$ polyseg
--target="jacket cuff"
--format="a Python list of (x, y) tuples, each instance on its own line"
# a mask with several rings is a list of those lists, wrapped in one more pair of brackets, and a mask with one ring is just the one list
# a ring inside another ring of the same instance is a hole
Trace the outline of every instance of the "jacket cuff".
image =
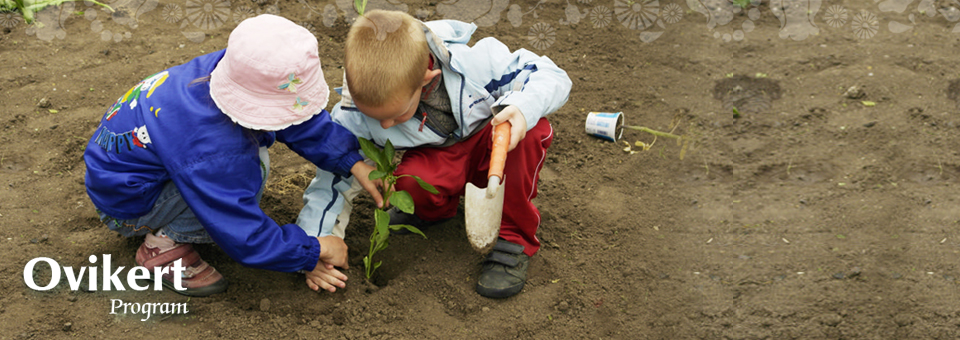
[(511, 91), (502, 96), (493, 104), (494, 112), (498, 112), (510, 105), (516, 106), (522, 114), (527, 124), (527, 131), (531, 130), (538, 124), (539, 120), (543, 117), (543, 113), (538, 111), (534, 104), (530, 104), (531, 100), (524, 100), (524, 93), (513, 91)]
[(303, 271), (309, 272), (314, 270), (317, 264), (320, 259), (320, 245), (319, 241), (314, 237), (310, 237), (314, 240), (312, 242), (308, 242), (309, 244), (305, 251), (305, 257), (308, 262), (304, 266)]
[(363, 156), (361, 156), (359, 152), (351, 152), (342, 158), (337, 166), (334, 172), (345, 177), (349, 177), (352, 176), (351, 171), (352, 167), (355, 163), (359, 161), (363, 161)]

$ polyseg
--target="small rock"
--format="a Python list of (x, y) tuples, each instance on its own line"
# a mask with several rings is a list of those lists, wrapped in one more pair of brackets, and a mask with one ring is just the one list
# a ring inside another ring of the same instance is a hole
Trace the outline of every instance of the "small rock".
[(567, 312), (565, 311), (569, 310), (569, 303), (565, 301), (561, 301), (557, 306), (557, 310), (563, 312)]
[(738, 259), (743, 260), (747, 260), (751, 259), (751, 257), (747, 255), (740, 255), (739, 254)]
[(260, 302), (260, 306), (259, 304), (260, 310), (263, 312), (268, 312), (271, 306), (271, 301), (267, 298), (263, 298)]
[(74, 295), (72, 295), (67, 298), (67, 300), (70, 302), (75, 302), (77, 301), (77, 297)]
[(47, 108), (51, 107), (52, 104), (51, 103), (46, 97), (44, 97), (38, 102), (37, 107), (42, 108)]
[(916, 322), (917, 317), (911, 315), (905, 314), (899, 314), (894, 317), (894, 319), (895, 323), (900, 327), (904, 327), (912, 325)]
[(891, 274), (891, 277), (894, 279), (898, 279), (902, 278), (902, 274), (894, 272), (894, 273)]
[(828, 314), (830, 315), (825, 315), (820, 319), (821, 324), (832, 327), (836, 327), (840, 323), (842, 322), (842, 318), (840, 315), (834, 314)]
[(861, 267), (855, 267), (851, 269), (851, 273), (849, 275), (850, 278), (857, 277), (861, 274), (862, 270)]
[(842, 272), (839, 272), (834, 274), (831, 276), (835, 279), (839, 279), (838, 280), (846, 278), (846, 274)]
[(844, 95), (848, 98), (851, 99), (858, 99), (862, 98), (866, 95), (865, 93), (860, 86), (855, 85), (848, 88)]
[(72, 323), (70, 322), (68, 322), (63, 325), (62, 330), (65, 332), (70, 332), (72, 329)]
[(876, 121), (872, 121), (872, 122), (865, 123), (863, 126), (867, 128), (870, 128), (876, 125), (877, 122)]
[(481, 310), (483, 312), (489, 312), (490, 310), (490, 308), (488, 307), (482, 307)]

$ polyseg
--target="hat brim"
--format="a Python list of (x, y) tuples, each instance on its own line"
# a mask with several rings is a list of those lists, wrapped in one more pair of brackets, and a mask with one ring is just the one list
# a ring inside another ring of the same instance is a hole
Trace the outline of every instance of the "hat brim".
[[(297, 86), (297, 92), (280, 91), (269, 93), (259, 93), (252, 91), (230, 78), (229, 64), (221, 61), (213, 71), (210, 78), (210, 95), (217, 107), (234, 122), (246, 128), (255, 130), (276, 131), (304, 122), (323, 111), (327, 104), (329, 96), (329, 89), (323, 76), (322, 70), (318, 67), (316, 74), (308, 78), (312, 83), (308, 82)], [(297, 103), (307, 103), (297, 107)]]

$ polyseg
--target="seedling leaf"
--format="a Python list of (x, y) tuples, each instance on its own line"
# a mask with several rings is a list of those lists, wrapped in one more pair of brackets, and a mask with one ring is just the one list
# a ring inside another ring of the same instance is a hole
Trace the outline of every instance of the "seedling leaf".
[(366, 156), (376, 162), (378, 168), (386, 168), (385, 166), (386, 162), (383, 161), (383, 157), (382, 152), (373, 142), (365, 138), (359, 137), (358, 139), (362, 150)]
[(409, 176), (412, 177), (417, 181), (421, 188), (433, 194), (439, 194), (438, 190), (432, 185), (426, 182), (417, 176)]
[(409, 214), (414, 214), (414, 203), (412, 198), (408, 192), (400, 190), (400, 191), (394, 192), (390, 199), (390, 202), (402, 211)]
[(371, 180), (375, 180), (384, 178), (387, 174), (386, 172), (378, 170), (374, 170), (372, 171), (371, 171), (368, 177)]
[(386, 236), (381, 238), (383, 238), (383, 241), (376, 246), (378, 247), (374, 249), (376, 253), (383, 250), (386, 249), (389, 244), (389, 241)]
[(381, 234), (388, 232), (389, 218), (390, 220), (389, 214), (385, 211), (378, 209), (375, 212), (375, 224), (376, 232)]
[(385, 145), (383, 151), (384, 160), (385, 160), (387, 164), (392, 164), (392, 161), (395, 155), (395, 149), (391, 141), (388, 139), (385, 143)]
[(366, 3), (367, 5), (367, 0), (354, 0), (354, 4), (357, 11), (359, 15), (363, 15), (365, 11)]
[(399, 224), (395, 224), (397, 225), (391, 225), (388, 227), (392, 230), (398, 230), (405, 229), (409, 231), (419, 235), (425, 238), (428, 238), (419, 229), (411, 225)]

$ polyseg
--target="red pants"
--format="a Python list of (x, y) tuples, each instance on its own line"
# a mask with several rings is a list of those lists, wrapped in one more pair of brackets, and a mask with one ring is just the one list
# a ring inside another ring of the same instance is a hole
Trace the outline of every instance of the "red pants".
[[(409, 191), (414, 201), (416, 216), (428, 222), (452, 217), (456, 215), (461, 196), (465, 194), (465, 186), (468, 181), (481, 188), (486, 188), (492, 142), (492, 125), (488, 124), (484, 129), (468, 139), (444, 148), (422, 148), (407, 150), (397, 170), (398, 174), (416, 175), (436, 187), (440, 194), (434, 195), (420, 188), (416, 181), (410, 178), (401, 178), (396, 185), (396, 189)], [(536, 126), (527, 132), (525, 138), (519, 142), (516, 148), (507, 154), (504, 172), (504, 195), (503, 214), (499, 236), (504, 239), (524, 246), (526, 255), (532, 256), (540, 249), (540, 243), (535, 235), (540, 223), (540, 213), (531, 200), (537, 196), (537, 184), (547, 149), (553, 140), (553, 128), (545, 118), (541, 118)]]

